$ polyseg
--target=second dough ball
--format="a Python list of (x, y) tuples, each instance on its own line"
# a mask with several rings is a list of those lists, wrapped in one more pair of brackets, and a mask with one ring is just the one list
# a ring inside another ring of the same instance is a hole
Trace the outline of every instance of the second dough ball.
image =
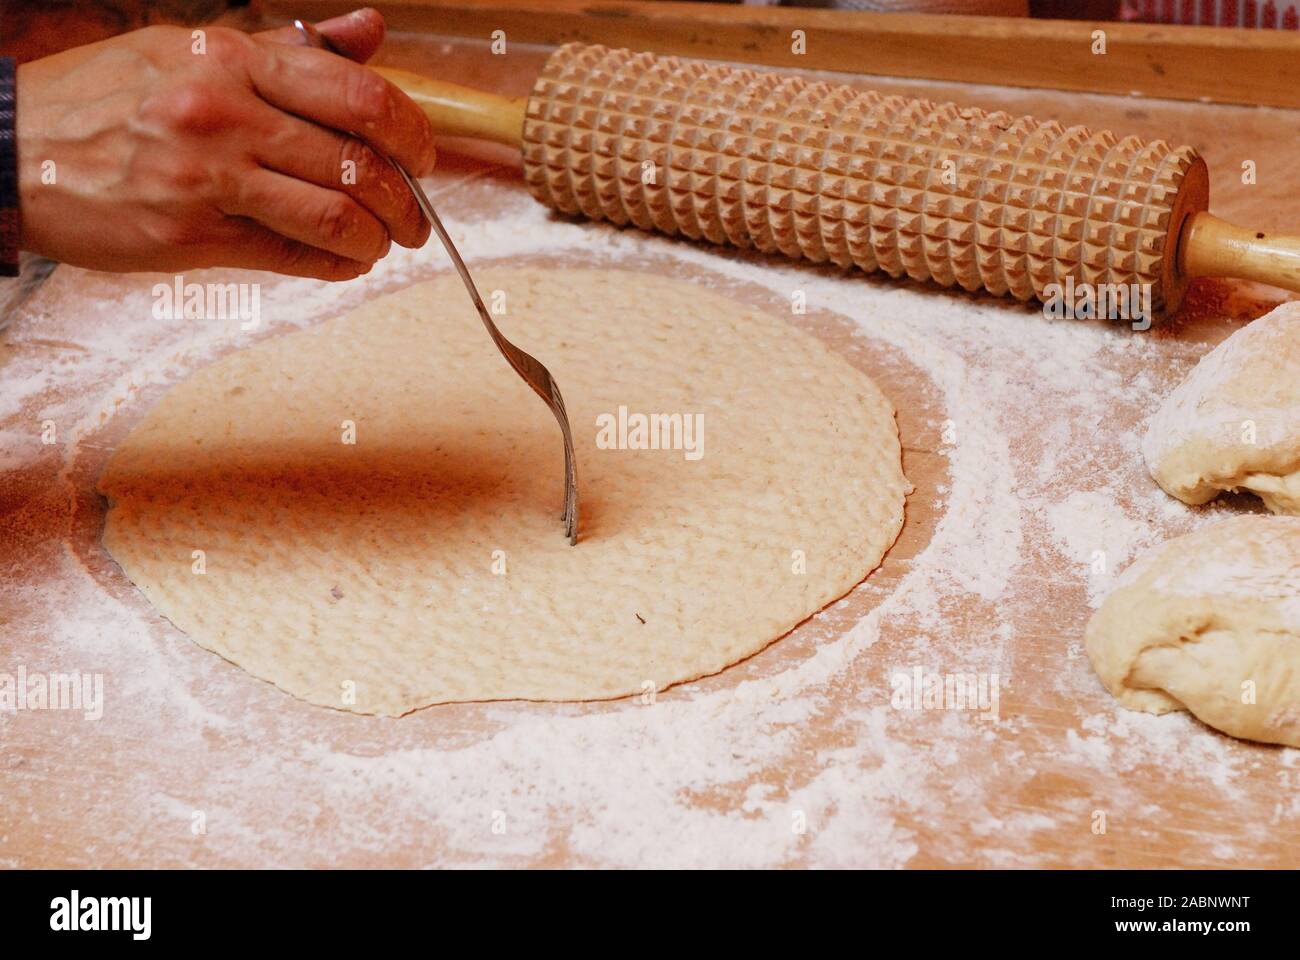
[(1300, 518), (1247, 515), (1216, 523), (1149, 550), (1122, 574), (1114, 589), (1087, 625), (1086, 643), (1089, 656), (1103, 683), (1125, 706), (1158, 714), (1185, 708), (1209, 725), (1237, 737), (1300, 746)]
[(1300, 302), (1289, 302), (1238, 331), (1204, 357), (1180, 386), (1169, 396), (1152, 420), (1142, 450), (1153, 477), (1165, 491), (1191, 505), (1203, 504), (1226, 490), (1252, 490), (1275, 513), (1300, 514)]

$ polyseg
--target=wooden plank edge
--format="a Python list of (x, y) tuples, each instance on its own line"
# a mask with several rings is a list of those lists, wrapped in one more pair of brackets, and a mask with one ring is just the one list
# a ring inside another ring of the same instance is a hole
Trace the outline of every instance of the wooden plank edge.
[[(1147, 97), (1300, 108), (1300, 34), (1287, 31), (1009, 18), (867, 13), (796, 8), (652, 2), (641, 0), (557, 0), (543, 4), (512, 0), (383, 0), (374, 3), (394, 29), (488, 40), (494, 30), (503, 30), (508, 41), (555, 45), (575, 41), (766, 66)], [(349, 0), (262, 0), (261, 10), (270, 16), (322, 19), (356, 8)], [(806, 53), (793, 53), (791, 32), (804, 30)], [(1104, 32), (1106, 53), (1093, 53), (1095, 30)]]

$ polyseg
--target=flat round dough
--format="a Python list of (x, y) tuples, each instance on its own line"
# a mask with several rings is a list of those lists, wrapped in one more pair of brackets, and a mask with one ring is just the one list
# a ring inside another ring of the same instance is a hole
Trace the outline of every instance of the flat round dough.
[(1300, 747), (1300, 518), (1247, 515), (1219, 522), (1151, 549), (1125, 571), (1087, 626), (1086, 643), (1090, 659), (1106, 687), (1127, 707), (1156, 713), (1185, 708), (1209, 725), (1237, 737)]
[[(398, 715), (433, 703), (497, 699), (574, 700), (620, 697), (708, 675), (754, 653), (857, 584), (877, 565), (900, 531), (907, 488), (892, 406), (867, 377), (791, 324), (697, 286), (640, 272), (485, 270), (477, 279), (505, 335), (547, 364), (561, 386), (575, 433), (581, 498), (580, 541), (570, 547), (562, 528), (563, 446), (552, 414), (496, 352), (455, 275), (406, 289), (335, 320), (231, 354), (167, 392), (114, 453), (98, 484), (111, 501), (104, 537), (107, 549), (158, 610), (199, 644), (306, 701), (363, 713)], [(658, 449), (639, 449), (638, 414), (686, 417)]]
[(1191, 505), (1203, 504), (1226, 490), (1248, 489), (1259, 495), (1267, 507), (1275, 513), (1300, 514), (1300, 302), (1289, 302), (1234, 333), (1199, 362), (1183, 383), (1168, 397), (1151, 422), (1142, 449), (1151, 474), (1165, 491)]

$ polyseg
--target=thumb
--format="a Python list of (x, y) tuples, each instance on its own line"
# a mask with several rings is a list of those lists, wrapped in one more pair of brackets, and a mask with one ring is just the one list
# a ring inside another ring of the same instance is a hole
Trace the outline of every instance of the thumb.
[[(385, 23), (382, 15), (374, 8), (363, 8), (342, 16), (322, 21), (314, 25), (330, 42), (340, 54), (358, 63), (365, 63), (380, 46), (385, 34)], [(293, 25), (255, 34), (256, 39), (269, 42), (301, 45), (304, 41)]]

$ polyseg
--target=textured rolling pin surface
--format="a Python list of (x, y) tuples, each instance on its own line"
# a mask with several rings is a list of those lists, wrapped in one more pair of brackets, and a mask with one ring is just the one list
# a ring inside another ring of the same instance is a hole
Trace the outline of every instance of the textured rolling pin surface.
[(536, 198), (562, 211), (710, 241), (873, 270), (1030, 299), (1071, 274), (1076, 283), (1152, 283), (1154, 303), (1162, 303), (1162, 277), (1180, 187), (1194, 165), (1205, 169), (1194, 150), (1010, 115), (893, 96), (805, 79), (630, 51), (571, 44), (552, 54), (530, 97), (523, 135), (524, 174)]

